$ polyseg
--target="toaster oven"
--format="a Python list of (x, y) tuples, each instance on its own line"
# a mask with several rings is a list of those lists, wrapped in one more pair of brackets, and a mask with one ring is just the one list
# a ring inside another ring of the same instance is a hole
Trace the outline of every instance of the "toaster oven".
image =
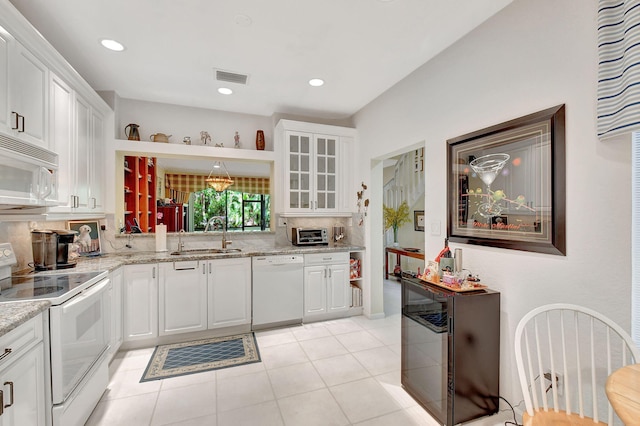
[(317, 228), (313, 229), (309, 228), (292, 228), (292, 241), (293, 245), (299, 246), (310, 245), (328, 245), (328, 234), (326, 228)]

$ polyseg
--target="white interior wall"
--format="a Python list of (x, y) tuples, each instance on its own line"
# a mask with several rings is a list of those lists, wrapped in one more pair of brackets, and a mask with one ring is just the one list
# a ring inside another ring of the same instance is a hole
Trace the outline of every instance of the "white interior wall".
[[(362, 180), (371, 181), (371, 188), (382, 188), (382, 175), (377, 169), (378, 159), (390, 156), (388, 140), (395, 140), (393, 150), (397, 151), (425, 139), (426, 203), (425, 253), (427, 257), (436, 255), (446, 234), (446, 152), (448, 139), (560, 104), (566, 104), (566, 220), (567, 256), (558, 256), (460, 244), (450, 246), (464, 249), (464, 267), (480, 275), (486, 285), (501, 292), (501, 394), (517, 405), (521, 398), (513, 354), (513, 335), (519, 319), (532, 308), (552, 302), (571, 302), (590, 307), (612, 318), (626, 329), (630, 329), (631, 263), (630, 250), (631, 186), (630, 139), (602, 143), (596, 139), (595, 110), (597, 71), (597, 0), (582, 0), (578, 6), (574, 0), (517, 0), (509, 6), (434, 59), (420, 68), (361, 110), (354, 118), (362, 147), (360, 157), (372, 170), (362, 170)], [(368, 244), (371, 271), (382, 271), (381, 216), (372, 214)], [(371, 314), (378, 314), (382, 292), (382, 274), (371, 274)], [(441, 234), (432, 233), (430, 225), (441, 225)]]

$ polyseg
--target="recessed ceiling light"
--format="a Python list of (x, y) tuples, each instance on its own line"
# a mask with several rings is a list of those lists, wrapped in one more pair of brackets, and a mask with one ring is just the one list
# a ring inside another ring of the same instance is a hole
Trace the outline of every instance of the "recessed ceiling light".
[(250, 16), (243, 14), (237, 14), (234, 19), (235, 23), (240, 26), (245, 27), (252, 25), (252, 20)]
[(324, 80), (318, 78), (314, 78), (310, 80), (309, 81), (309, 85), (313, 86), (314, 87), (319, 87), (323, 85), (324, 85)]
[(225, 95), (229, 95), (233, 93), (233, 91), (232, 90), (228, 88), (222, 87), (223, 88), (219, 88), (218, 91), (219, 93)]
[(105, 39), (101, 40), (102, 47), (103, 46), (108, 49), (114, 51), (123, 51), (125, 48), (122, 44), (114, 40), (108, 39)]

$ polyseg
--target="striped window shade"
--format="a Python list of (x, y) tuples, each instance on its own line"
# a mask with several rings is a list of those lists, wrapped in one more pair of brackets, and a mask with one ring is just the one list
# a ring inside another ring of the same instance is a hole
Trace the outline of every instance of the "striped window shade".
[[(187, 193), (200, 191), (208, 187), (206, 181), (207, 175), (173, 174), (165, 174), (166, 187), (170, 190)], [(266, 178), (246, 177), (238, 177), (230, 176), (234, 182), (228, 189), (234, 191), (255, 194), (270, 194), (270, 179)]]
[(640, 130), (640, 0), (600, 0), (598, 14), (598, 51), (599, 57), (598, 80), (597, 128), (598, 138), (603, 139)]

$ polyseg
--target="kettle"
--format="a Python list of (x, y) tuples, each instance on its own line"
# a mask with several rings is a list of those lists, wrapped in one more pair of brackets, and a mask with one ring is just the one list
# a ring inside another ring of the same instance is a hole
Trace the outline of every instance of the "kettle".
[(169, 142), (169, 138), (173, 135), (166, 135), (162, 133), (155, 133), (157, 134), (153, 134), (150, 136), (150, 140), (153, 142), (158, 142), (167, 143)]
[[(128, 140), (131, 140), (140, 141), (140, 136), (138, 131), (139, 125), (132, 123), (126, 126), (124, 130)], [(129, 132), (126, 130), (130, 128)]]

